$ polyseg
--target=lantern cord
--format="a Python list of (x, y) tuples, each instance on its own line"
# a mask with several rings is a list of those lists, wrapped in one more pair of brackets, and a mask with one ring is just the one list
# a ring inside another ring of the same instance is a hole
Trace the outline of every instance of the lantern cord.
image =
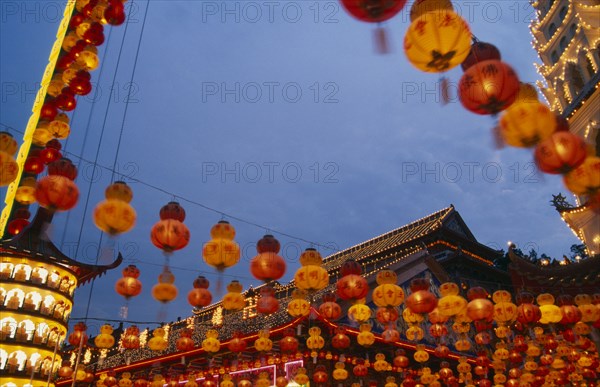
[(128, 110), (133, 83), (137, 67), (140, 50), (144, 32), (150, 3), (150, 1), (148, 0), (143, 19), (140, 33), (135, 56), (134, 61), (133, 67), (129, 83), (129, 87), (126, 98), (125, 102), (125, 106), (120, 129), (112, 170), (111, 183), (114, 182), (115, 171), (117, 164), (125, 123)]
[[(86, 163), (94, 166), (114, 173), (122, 178), (168, 195), (168, 196), (177, 198), (184, 202), (194, 205), (209, 211), (239, 222), (265, 230), (268, 233), (273, 233), (306, 243), (306, 244), (315, 246), (328, 251), (337, 252), (341, 251), (339, 248), (319, 243), (281, 231), (267, 227), (257, 223), (231, 214), (214, 208), (194, 200), (173, 193), (165, 189), (134, 177), (121, 174), (115, 170), (69, 152), (64, 152), (67, 154)], [(25, 133), (15, 128), (0, 122), (0, 125), (17, 133)]]

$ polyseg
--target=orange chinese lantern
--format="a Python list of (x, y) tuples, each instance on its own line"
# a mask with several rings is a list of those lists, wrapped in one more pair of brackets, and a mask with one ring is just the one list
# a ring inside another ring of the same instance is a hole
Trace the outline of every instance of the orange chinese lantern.
[(356, 300), (364, 298), (368, 294), (369, 288), (366, 279), (360, 275), (362, 271), (361, 267), (355, 260), (349, 259), (343, 263), (340, 269), (341, 278), (337, 281), (336, 286), (338, 297), (344, 300)]
[(312, 248), (307, 248), (301, 255), (299, 260), (302, 267), (299, 268), (295, 274), (294, 280), (297, 287), (308, 292), (312, 292), (324, 289), (329, 283), (329, 275), (326, 269), (322, 267), (322, 257), (316, 249)]
[(235, 236), (235, 229), (226, 221), (222, 220), (212, 227), (210, 234), (212, 239), (203, 246), (203, 260), (210, 266), (215, 267), (219, 272), (238, 263), (240, 256), (240, 246), (233, 240)]
[(474, 287), (468, 290), (467, 296), (470, 301), (467, 306), (466, 313), (469, 318), (474, 321), (489, 320), (493, 317), (494, 309), (492, 302), (487, 299), (488, 294), (486, 290), (480, 287)]
[(314, 370), (313, 375), (313, 381), (316, 383), (327, 383), (328, 379), (328, 374), (324, 365), (317, 365)]
[(452, 10), (444, 9), (437, 9), (417, 17), (410, 25), (405, 36), (404, 45), (405, 52), (410, 63), (418, 69), (427, 72), (444, 72), (458, 65), (465, 60), (470, 51), (471, 33), (468, 25), (465, 20)]
[(88, 336), (86, 333), (87, 327), (85, 323), (79, 322), (73, 327), (74, 331), (70, 334), (68, 338), (68, 342), (74, 347), (85, 346), (88, 340)]
[[(122, 197), (118, 196), (112, 199), (108, 196), (114, 192), (130, 190), (126, 183), (118, 181), (108, 187), (105, 193), (106, 199), (97, 205), (94, 211), (94, 222), (96, 227), (112, 236), (114, 236), (131, 230), (135, 224), (136, 220), (136, 212), (129, 203), (133, 194)], [(116, 185), (119, 188), (111, 188)]]
[(325, 342), (322, 336), (320, 336), (321, 332), (321, 329), (317, 327), (311, 327), (309, 330), (309, 337), (306, 342), (306, 347), (314, 351), (320, 349), (324, 347)]
[(334, 321), (341, 317), (342, 311), (340, 305), (336, 301), (336, 297), (334, 293), (329, 293), (323, 296), (322, 303), (319, 307), (319, 313), (325, 317), (326, 319)]
[[(161, 208), (161, 220), (154, 225), (151, 231), (151, 240), (154, 245), (168, 254), (185, 247), (189, 243), (190, 233), (187, 227), (181, 221), (174, 217), (168, 217), (170, 216), (175, 216), (168, 212), (163, 219), (163, 211)], [(181, 208), (178, 204), (172, 202), (166, 205), (169, 206), (175, 206), (175, 204)], [(182, 208), (181, 210), (185, 214)]]
[(429, 281), (424, 278), (416, 278), (411, 281), (410, 285), (411, 293), (405, 303), (412, 313), (425, 314), (429, 313), (435, 309), (437, 305), (437, 299), (434, 294), (429, 291), (430, 285)]
[(36, 200), (35, 197), (36, 183), (36, 179), (32, 177), (27, 177), (22, 179), (18, 188), (15, 195), (15, 200), (20, 203), (26, 205), (34, 204)]
[(61, 363), (61, 367), (58, 371), (58, 376), (61, 378), (69, 378), (71, 377), (73, 373), (73, 369), (71, 366), (70, 361), (66, 360), (65, 360)]
[(177, 351), (188, 351), (194, 349), (195, 345), (195, 344), (192, 338), (192, 330), (188, 328), (185, 328), (180, 330), (180, 336), (177, 340), (176, 343), (176, 347)]
[(5, 132), (0, 132), (0, 186), (5, 186), (13, 182), (17, 177), (19, 169), (14, 157), (17, 150), (17, 143), (9, 133)]
[(500, 133), (505, 143), (512, 146), (519, 147), (531, 147), (546, 139), (552, 135), (556, 128), (556, 119), (554, 113), (550, 109), (540, 102), (520, 102), (511, 105), (502, 116), (500, 120)]
[(68, 137), (70, 133), (69, 118), (66, 114), (62, 113), (58, 113), (54, 120), (49, 123), (47, 128), (51, 135), (53, 137), (57, 139), (64, 139)]
[(541, 312), (538, 306), (533, 304), (534, 296), (527, 292), (522, 292), (517, 296), (516, 300), (519, 305), (517, 308), (517, 321), (525, 325), (534, 323), (538, 322), (541, 317)]
[(199, 308), (207, 306), (212, 302), (212, 295), (208, 288), (210, 284), (208, 280), (203, 276), (198, 276), (193, 283), (193, 289), (189, 292), (187, 297), (189, 304), (196, 308)]
[(77, 203), (79, 196), (79, 189), (73, 181), (77, 174), (77, 170), (70, 160), (64, 158), (48, 165), (48, 171), (49, 175), (44, 177), (38, 181), (35, 194), (36, 200), (41, 206), (53, 211), (65, 211), (74, 207)]
[(537, 166), (543, 172), (551, 174), (563, 174), (567, 173), (581, 165), (587, 156), (587, 147), (584, 141), (578, 136), (570, 132), (562, 131), (557, 131), (548, 138), (542, 141), (536, 146), (534, 155)]
[(257, 242), (257, 249), (258, 255), (251, 260), (250, 269), (253, 276), (258, 279), (267, 282), (280, 279), (284, 275), (286, 268), (286, 264), (283, 258), (278, 255), (280, 248), (280, 244), (274, 236), (270, 235), (265, 235), (262, 239)]
[(477, 63), (488, 60), (501, 60), (501, 55), (497, 47), (492, 44), (484, 42), (479, 41), (475, 39), (470, 48), (469, 54), (461, 64), (462, 70), (465, 71), (472, 66)]
[(238, 353), (242, 352), (246, 349), (247, 345), (246, 341), (242, 339), (242, 333), (238, 331), (235, 331), (230, 341), (229, 340), (228, 348), (230, 351)]
[(134, 265), (129, 265), (122, 271), (123, 277), (118, 280), (115, 285), (115, 291), (119, 294), (127, 299), (139, 295), (142, 289), (142, 285), (138, 278), (140, 274), (139, 269)]
[(284, 331), (284, 336), (279, 342), (280, 351), (283, 352), (294, 353), (298, 350), (299, 344), (298, 340), (295, 336), (294, 330), (289, 328)]
[(152, 289), (152, 294), (153, 298), (162, 303), (167, 303), (171, 301), (177, 297), (178, 292), (177, 287), (173, 284), (175, 279), (174, 275), (170, 271), (166, 266), (160, 276), (159, 274), (158, 281), (159, 281)]
[(582, 319), (582, 314), (580, 310), (574, 305), (574, 300), (572, 296), (568, 295), (559, 295), (556, 301), (560, 308), (562, 316), (562, 318), (559, 322), (560, 324), (565, 325), (575, 324)]
[(16, 154), (18, 147), (18, 143), (10, 133), (4, 131), (0, 131), (0, 152), (4, 152), (12, 156)]
[(341, 327), (337, 327), (335, 333), (331, 340), (332, 347), (339, 350), (348, 348), (350, 345), (350, 339), (345, 333), (345, 329)]
[(125, 349), (137, 349), (140, 345), (140, 341), (139, 336), (140, 332), (138, 326), (133, 325), (125, 329), (125, 332), (121, 344)]
[(588, 156), (581, 165), (568, 173), (564, 176), (563, 181), (567, 188), (576, 195), (592, 195), (600, 190), (600, 157)]
[(256, 307), (257, 312), (263, 314), (271, 314), (276, 312), (279, 308), (279, 302), (275, 295), (275, 290), (270, 286), (263, 286), (260, 290), (260, 296), (257, 302)]
[(477, 63), (466, 70), (459, 82), (459, 95), (462, 105), (469, 111), (479, 114), (492, 114), (494, 115), (507, 108), (515, 101), (519, 90), (519, 80), (515, 72), (510, 66), (499, 60), (488, 60)]

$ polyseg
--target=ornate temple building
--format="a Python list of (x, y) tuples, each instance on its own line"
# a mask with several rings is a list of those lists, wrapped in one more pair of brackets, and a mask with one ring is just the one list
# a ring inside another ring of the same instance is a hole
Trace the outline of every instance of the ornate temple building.
[[(543, 78), (538, 85), (553, 111), (558, 113), (568, 120), (571, 131), (585, 139), (594, 149), (596, 155), (600, 155), (600, 5), (597, 0), (539, 0), (532, 3), (537, 12), (537, 19), (532, 22), (531, 29), (534, 39), (533, 44), (543, 63), (537, 67)], [(600, 254), (600, 214), (589, 206), (589, 198), (578, 196), (576, 205), (571, 205), (564, 201), (555, 206), (561, 217), (585, 245), (589, 256)]]

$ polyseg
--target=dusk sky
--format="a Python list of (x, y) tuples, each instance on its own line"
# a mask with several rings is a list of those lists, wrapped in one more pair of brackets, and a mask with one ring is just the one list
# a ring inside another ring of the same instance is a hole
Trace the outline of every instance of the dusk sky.
[[(283, 283), (293, 278), (300, 252), (314, 243), (330, 247), (318, 247), (323, 257), (391, 230), (453, 204), (479, 241), (498, 250), (512, 240), (518, 247), (561, 258), (577, 240), (549, 202), (553, 194), (566, 191), (559, 177), (535, 173), (530, 150), (494, 147), (492, 137), (493, 118), (470, 113), (455, 99), (442, 107), (437, 91), (440, 75), (420, 72), (409, 64), (402, 49), (410, 2), (400, 14), (385, 24), (393, 51), (385, 56), (374, 53), (373, 26), (350, 17), (337, 1), (150, 1), (132, 88), (129, 86), (148, 1), (131, 1), (129, 24), (105, 29), (106, 40), (99, 53), (103, 66), (91, 74), (97, 94), (79, 98), (71, 124), (71, 135), (65, 143), (67, 157), (79, 166), (80, 203), (73, 211), (56, 215), (51, 236), (64, 252), (83, 262), (94, 263), (101, 244), (100, 264), (112, 261), (111, 245), (121, 249), (127, 264), (134, 263), (142, 270), (143, 294), (130, 302), (129, 321), (157, 321), (160, 304), (149, 295), (165, 260), (161, 252), (151, 244), (149, 234), (162, 205), (176, 199), (186, 208), (191, 243), (170, 258), (180, 296), (167, 307), (166, 322), (191, 314), (186, 296), (197, 274), (208, 276), (216, 302), (216, 273), (202, 261), (202, 245), (209, 240), (210, 227), (223, 218), (237, 229), (236, 240), (245, 251), (239, 265), (225, 272), (224, 283), (237, 278), (247, 287), (261, 283), (249, 274), (249, 261), (255, 254), (254, 243), (268, 231), (280, 240), (288, 267)], [(0, 130), (11, 132), (20, 143), (64, 7), (63, 1), (0, 1), (0, 67), (1, 93)], [(495, 44), (523, 82), (532, 83), (540, 79), (533, 64), (537, 60), (528, 26), (535, 13), (527, 1), (455, 1), (457, 11), (468, 21), (477, 39)], [(134, 230), (111, 241), (94, 227), (91, 215), (110, 181), (113, 163), (117, 172), (114, 180), (124, 180), (133, 188), (138, 221)], [(121, 275), (121, 267), (95, 281), (88, 318), (117, 319), (123, 299), (114, 292), (114, 284)], [(78, 289), (73, 317), (85, 317), (91, 285)], [(463, 71), (457, 68), (445, 74), (456, 84)], [(126, 114), (118, 156), (114, 161), (126, 107)], [(98, 169), (91, 163), (97, 157)]]

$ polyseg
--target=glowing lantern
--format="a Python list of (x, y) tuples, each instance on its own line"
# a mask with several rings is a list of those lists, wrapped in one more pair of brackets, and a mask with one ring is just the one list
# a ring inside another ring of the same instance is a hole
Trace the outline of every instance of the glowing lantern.
[(231, 376), (227, 374), (226, 374), (222, 376), (222, 379), (219, 385), (221, 386), (219, 387), (233, 387), (235, 386), (233, 382), (231, 380)]
[(142, 285), (138, 278), (140, 274), (139, 269), (134, 265), (129, 265), (122, 271), (123, 277), (118, 280), (115, 285), (115, 291), (119, 294), (127, 299), (139, 295), (142, 289)]
[(368, 373), (368, 369), (363, 359), (356, 359), (356, 364), (353, 368), (353, 374), (358, 377), (362, 377), (367, 375)]
[(321, 329), (317, 327), (311, 327), (309, 330), (309, 337), (306, 342), (306, 347), (314, 351), (323, 348), (325, 343), (324, 339), (320, 336), (321, 332)]
[(284, 333), (285, 336), (279, 341), (279, 345), (281, 352), (295, 353), (298, 349), (299, 345), (298, 341), (294, 335), (293, 329), (287, 329)]
[(381, 335), (384, 342), (389, 343), (395, 342), (400, 340), (400, 332), (391, 325), (390, 325), (383, 331)]
[(257, 242), (257, 249), (258, 255), (251, 260), (250, 269), (253, 276), (258, 279), (267, 282), (280, 279), (284, 275), (286, 268), (285, 260), (280, 256), (278, 254), (280, 250), (280, 244), (274, 236), (270, 235), (265, 235), (262, 239)]
[(410, 21), (413, 22), (419, 17), (429, 12), (440, 10), (453, 10), (452, 4), (450, 0), (416, 0), (412, 5), (410, 11)]
[(198, 276), (193, 283), (193, 289), (189, 292), (187, 297), (189, 304), (194, 307), (199, 308), (207, 306), (212, 302), (212, 295), (208, 288), (210, 284), (208, 280), (202, 276)]
[(152, 294), (153, 298), (160, 302), (165, 303), (169, 302), (176, 298), (178, 293), (176, 286), (173, 284), (175, 279), (174, 275), (165, 267), (162, 273), (159, 275), (158, 280), (159, 281), (152, 289)]
[(24, 172), (36, 175), (40, 173), (44, 170), (44, 160), (40, 157), (41, 151), (37, 149), (31, 149), (28, 156), (25, 161), (24, 167), (23, 168)]
[(12, 235), (16, 235), (23, 231), (30, 223), (28, 219), (18, 218), (14, 218), (8, 223), (7, 228), (8, 233)]
[(519, 102), (511, 105), (505, 112), (500, 120), (500, 134), (505, 142), (509, 145), (517, 147), (531, 147), (551, 136), (556, 128), (556, 121), (554, 113), (547, 107), (543, 104), (539, 102), (534, 103), (530, 102)]
[(63, 361), (59, 370), (58, 371), (58, 376), (62, 378), (70, 378), (73, 373), (73, 370), (68, 360), (64, 360), (66, 361)]
[(53, 211), (65, 211), (74, 207), (77, 203), (79, 196), (79, 191), (76, 185), (73, 181), (77, 174), (77, 170), (70, 160), (64, 159), (48, 164), (48, 171), (49, 175), (43, 178), (38, 182), (35, 195), (37, 201), (41, 206)]
[(500, 323), (507, 323), (514, 320), (517, 315), (517, 306), (511, 302), (511, 296), (509, 292), (504, 290), (500, 290), (493, 293), (492, 298), (495, 303), (494, 308), (494, 312), (493, 316), (494, 320)]
[(125, 349), (137, 349), (140, 345), (140, 341), (139, 336), (140, 332), (138, 326), (133, 325), (125, 329), (125, 332), (121, 344)]
[(421, 71), (430, 72), (444, 72), (458, 65), (465, 60), (470, 51), (471, 33), (468, 24), (455, 12), (445, 9), (439, 9), (421, 15), (412, 22), (405, 36), (404, 47), (409, 62)]
[(176, 347), (177, 351), (188, 351), (194, 349), (195, 345), (195, 344), (192, 338), (192, 330), (188, 328), (185, 328), (180, 330), (180, 336), (177, 340), (176, 343)]
[(275, 382), (275, 386), (278, 387), (287, 387), (289, 383), (288, 379), (285, 376), (285, 372), (281, 373), (278, 373), (279, 376), (276, 378)]
[(343, 263), (340, 272), (342, 276), (337, 282), (336, 285), (337, 293), (338, 297), (344, 300), (356, 300), (364, 298), (368, 294), (369, 288), (366, 279), (360, 275), (362, 271), (360, 265), (355, 261), (350, 259)]
[[(558, 323), (565, 325), (574, 324), (582, 319), (582, 314), (580, 310), (574, 305), (574, 300), (572, 296), (568, 295), (560, 295), (556, 300), (561, 310), (562, 318)], [(565, 334), (563, 331), (563, 337)]]
[(348, 377), (348, 372), (345, 368), (345, 364), (342, 362), (336, 362), (332, 374), (333, 379), (337, 381), (343, 381), (347, 379)]
[(88, 336), (86, 332), (87, 327), (85, 323), (79, 322), (73, 327), (74, 331), (69, 335), (68, 340), (69, 344), (75, 347), (79, 347), (81, 345), (85, 346), (88, 340)]
[(265, 286), (260, 289), (260, 297), (257, 302), (256, 307), (257, 312), (263, 314), (271, 314), (276, 312), (279, 308), (279, 302), (275, 295), (275, 290), (270, 286)]
[(212, 329), (206, 332), (206, 337), (202, 342), (202, 347), (206, 353), (215, 353), (219, 351), (220, 349), (220, 342), (218, 338), (218, 333), (216, 330)]
[(392, 323), (398, 320), (399, 314), (398, 310), (394, 308), (383, 308), (381, 307), (377, 309), (376, 314), (376, 318), (379, 323), (384, 324)]
[[(96, 207), (93, 214), (96, 227), (112, 236), (130, 231), (135, 225), (137, 215), (133, 207), (129, 204), (129, 200), (123, 200), (119, 198), (109, 198), (107, 195), (105, 200), (99, 203)], [(116, 185), (117, 187), (128, 186), (123, 182), (116, 182), (110, 186)], [(113, 192), (120, 188), (109, 188), (104, 192)]]
[(0, 186), (4, 186), (8, 185), (13, 182), (16, 178), (19, 170), (18, 165), (12, 155), (4, 151), (0, 151)]
[(342, 311), (340, 305), (336, 302), (336, 298), (335, 294), (329, 293), (323, 296), (323, 303), (319, 307), (319, 313), (329, 320), (336, 320), (341, 317)]
[(168, 345), (168, 342), (165, 337), (166, 333), (163, 328), (158, 328), (153, 331), (153, 336), (148, 342), (148, 347), (153, 351), (162, 351), (166, 349)]
[(228, 348), (230, 351), (240, 353), (238, 352), (242, 352), (246, 349), (247, 345), (246, 341), (242, 339), (242, 333), (236, 330), (233, 334), (232, 339), (229, 341)]
[(466, 313), (469, 318), (474, 321), (488, 320), (493, 317), (494, 309), (493, 303), (486, 298), (488, 294), (486, 290), (482, 288), (478, 287), (472, 287), (467, 294), (468, 299), (470, 300), (467, 306)]
[(296, 374), (294, 376), (294, 381), (298, 384), (302, 385), (306, 385), (309, 381), (309, 376), (305, 373), (307, 372), (305, 368), (301, 367), (300, 367), (296, 370)]
[(387, 371), (390, 366), (390, 365), (385, 359), (385, 355), (381, 353), (377, 353), (375, 356), (375, 362), (373, 363), (373, 367), (377, 372)]
[(246, 304), (245, 298), (241, 293), (243, 288), (241, 284), (237, 280), (233, 280), (227, 287), (228, 293), (226, 293), (222, 301), (222, 305), (225, 310), (239, 310), (243, 309)]
[(93, 45), (87, 45), (79, 54), (76, 59), (75, 62), (84, 69), (89, 71), (93, 71), (99, 66), (98, 49)]
[(159, 212), (159, 216), (161, 220), (172, 219), (182, 222), (185, 221), (186, 213), (183, 207), (177, 202), (171, 201), (161, 208)]
[(581, 321), (587, 323), (594, 322), (600, 319), (600, 310), (597, 306), (592, 304), (592, 299), (590, 295), (586, 294), (578, 294), (575, 298), (575, 302), (582, 315)]
[(360, 327), (360, 331), (358, 335), (357, 336), (357, 341), (359, 345), (367, 347), (372, 345), (373, 344), (375, 340), (375, 336), (374, 335), (371, 331), (371, 325), (367, 324), (361, 324)]
[(437, 305), (437, 299), (434, 294), (429, 291), (430, 286), (429, 281), (423, 278), (417, 278), (412, 280), (410, 285), (411, 293), (407, 299), (406, 304), (410, 311), (414, 313), (425, 314), (429, 313), (435, 309)]
[(10, 133), (4, 131), (0, 131), (0, 152), (4, 152), (12, 156), (16, 154), (18, 147), (17, 141), (14, 138)]
[(316, 249), (311, 248), (307, 248), (301, 255), (299, 260), (302, 267), (299, 268), (295, 274), (294, 280), (297, 287), (308, 292), (312, 292), (324, 289), (329, 283), (329, 275), (326, 269), (322, 267), (322, 257)]
[(391, 308), (399, 306), (404, 300), (404, 292), (401, 287), (396, 284), (397, 280), (397, 276), (396, 273), (390, 270), (381, 270), (377, 275), (376, 279), (378, 286), (373, 290), (372, 297), (375, 304), (380, 307)]
[(203, 259), (208, 265), (214, 267), (219, 271), (221, 271), (238, 263), (240, 256), (240, 246), (232, 240), (235, 236), (235, 229), (226, 221), (220, 221), (211, 228), (211, 240), (204, 245), (203, 250)]
[(100, 330), (100, 334), (97, 335), (94, 339), (94, 343), (97, 348), (103, 349), (107, 349), (113, 347), (115, 343), (115, 339), (112, 335), (113, 329), (110, 325), (106, 324), (101, 326)]
[(534, 155), (537, 166), (543, 172), (551, 174), (563, 174), (567, 173), (581, 165), (587, 156), (587, 148), (585, 142), (578, 136), (570, 132), (559, 131), (552, 134), (551, 136), (537, 144)]
[(393, 361), (393, 365), (398, 368), (401, 369), (407, 368), (409, 366), (410, 362), (409, 358), (406, 355), (405, 351), (401, 349), (400, 349), (396, 351), (396, 355)]
[(565, 175), (563, 179), (565, 185), (570, 191), (577, 195), (592, 195), (600, 190), (600, 157), (588, 156), (581, 165)]
[(305, 298), (307, 293), (302, 290), (296, 289), (291, 294), (292, 299), (287, 306), (287, 310), (289, 314), (293, 317), (308, 316), (310, 309), (310, 304)]
[(129, 387), (133, 386), (133, 382), (131, 380), (131, 374), (128, 372), (123, 372), (125, 373), (121, 374), (121, 377), (118, 383), (119, 387)]
[(372, 313), (370, 308), (365, 304), (364, 305), (364, 300), (360, 300), (348, 309), (348, 318), (352, 321), (360, 323), (368, 321), (370, 318)]
[(257, 351), (266, 352), (270, 351), (272, 348), (273, 344), (271, 339), (269, 339), (270, 333), (268, 329), (263, 329), (258, 332), (258, 339), (254, 342), (254, 346)]
[(424, 337), (424, 331), (420, 326), (416, 325), (411, 325), (405, 332), (405, 334), (408, 340), (413, 341), (419, 341), (423, 339)]
[(517, 321), (523, 324), (529, 324), (538, 322), (541, 317), (541, 312), (538, 306), (533, 304), (534, 297), (530, 294), (526, 292), (523, 292), (517, 296), (517, 302), (520, 304), (517, 308)]
[(508, 65), (498, 60), (489, 60), (477, 63), (466, 70), (459, 82), (459, 95), (461, 103), (466, 109), (478, 114), (496, 114), (510, 106), (516, 99), (519, 89), (519, 80), (513, 69)]
[(314, 370), (313, 375), (313, 381), (316, 383), (326, 383), (328, 380), (328, 374), (327, 374), (325, 366), (321, 365), (317, 365)]
[[(36, 200), (35, 197), (36, 183), (36, 179), (32, 177), (27, 177), (22, 179), (18, 188), (15, 195), (15, 200), (20, 203), (26, 205), (34, 204)], [(0, 160), (2, 157), (0, 155)]]
[(488, 60), (501, 60), (501, 55), (497, 47), (489, 43), (479, 41), (475, 40), (471, 46), (469, 54), (461, 64), (462, 70), (465, 71), (472, 66), (477, 63)]
[(541, 312), (541, 317), (538, 321), (543, 324), (555, 323), (559, 322), (562, 318), (561, 308), (554, 304), (555, 300), (551, 294), (547, 293), (539, 294), (536, 300), (538, 304)]
[(59, 139), (64, 139), (68, 137), (70, 133), (69, 119), (67, 115), (63, 113), (61, 113), (56, 116), (54, 120), (48, 124), (48, 130), (53, 137)]
[(111, 1), (104, 11), (103, 16), (107, 23), (116, 26), (120, 25), (124, 23), (126, 18), (125, 9), (123, 3), (118, 1)]
[(332, 345), (334, 348), (339, 350), (348, 348), (350, 345), (350, 338), (345, 334), (345, 330), (342, 328), (338, 327), (336, 330), (335, 334), (332, 338)]
[[(169, 217), (162, 218), (162, 208), (161, 211), (161, 220), (154, 225), (151, 231), (151, 240), (154, 245), (166, 253), (171, 253), (174, 251), (182, 249), (189, 243), (190, 235), (189, 229), (180, 220)], [(168, 207), (171, 204), (167, 204)]]

